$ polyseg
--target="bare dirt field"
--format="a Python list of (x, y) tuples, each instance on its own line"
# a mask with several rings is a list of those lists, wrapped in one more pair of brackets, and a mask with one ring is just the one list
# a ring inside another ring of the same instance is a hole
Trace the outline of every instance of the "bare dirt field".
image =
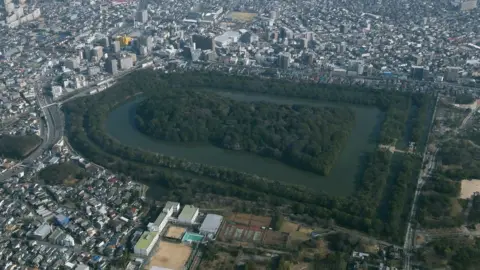
[(300, 227), (299, 224), (292, 222), (288, 221), (284, 221), (280, 229), (281, 232), (290, 233), (292, 233), (298, 231), (299, 227)]
[(287, 243), (289, 235), (286, 233), (279, 232), (270, 230), (266, 230), (264, 236), (263, 241), (262, 243), (266, 245), (273, 246), (283, 246)]
[(184, 233), (185, 233), (186, 229), (182, 227), (172, 226), (170, 226), (167, 231), (165, 235), (165, 237), (175, 239), (181, 240)]
[(269, 227), (271, 222), (271, 217), (265, 216), (259, 216), (250, 214), (240, 213), (232, 213), (227, 219), (239, 224), (258, 227)]
[(460, 198), (464, 199), (468, 199), (476, 192), (480, 192), (480, 180), (474, 179), (470, 180), (462, 180), (461, 183), (461, 191)]
[(253, 20), (257, 15), (256, 13), (240, 12), (231, 12), (226, 16), (228, 17), (235, 21), (245, 22), (249, 22)]
[(149, 266), (145, 269), (150, 269), (154, 266), (172, 269), (173, 270), (179, 270), (183, 269), (185, 264), (190, 256), (192, 250), (189, 246), (181, 244), (172, 243), (163, 241), (161, 241), (158, 249), (155, 255), (152, 256)]

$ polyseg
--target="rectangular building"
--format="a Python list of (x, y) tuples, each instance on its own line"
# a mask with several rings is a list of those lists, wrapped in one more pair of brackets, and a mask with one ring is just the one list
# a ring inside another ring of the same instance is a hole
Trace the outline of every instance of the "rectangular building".
[(213, 37), (194, 34), (196, 35), (192, 35), (192, 43), (196, 44), (194, 49), (209, 50), (215, 50), (215, 41)]
[(164, 209), (163, 207), (163, 212), (168, 212), (170, 209), (172, 212), (173, 213), (177, 213), (180, 209), (180, 204), (181, 203), (175, 202), (168, 201), (165, 205)]
[(69, 69), (73, 70), (79, 68), (79, 59), (76, 57), (68, 59), (65, 62), (65, 67), (67, 67)]
[(207, 214), (206, 218), (205, 219), (201, 225), (199, 230), (200, 234), (201, 234), (213, 240), (215, 237), (222, 223), (223, 219), (223, 217), (219, 215), (213, 214)]
[(51, 227), (47, 224), (43, 224), (34, 231), (33, 236), (37, 239), (43, 240), (44, 239), (49, 235), (51, 231)]
[(118, 72), (117, 60), (115, 59), (107, 59), (105, 65), (105, 70), (110, 73), (113, 74), (117, 74)]
[(159, 238), (159, 233), (157, 232), (144, 232), (134, 247), (134, 253), (138, 255), (148, 256), (153, 248), (157, 242)]
[(136, 20), (142, 23), (146, 23), (148, 20), (148, 15), (147, 10), (140, 10), (142, 11), (138, 11), (136, 15)]
[(477, 0), (466, 0), (468, 1), (463, 1), (460, 5), (460, 10), (462, 11), (466, 11), (471, 10), (477, 8)]
[(447, 66), (446, 71), (444, 78), (447, 81), (451, 82), (455, 82), (458, 80), (458, 76), (461, 69), (460, 67), (448, 67)]
[(149, 231), (156, 232), (161, 232), (165, 227), (171, 215), (171, 211), (170, 213), (162, 212), (153, 223), (149, 223), (147, 227), (148, 227)]
[(111, 50), (115, 53), (116, 53), (120, 52), (121, 48), (121, 45), (119, 40), (115, 40), (111, 45)]
[(195, 221), (198, 216), (200, 210), (192, 205), (186, 205), (181, 212), (178, 218), (178, 221), (181, 223), (191, 224)]
[(120, 68), (124, 70), (125, 70), (129, 69), (133, 67), (133, 59), (130, 57), (125, 57), (120, 59)]

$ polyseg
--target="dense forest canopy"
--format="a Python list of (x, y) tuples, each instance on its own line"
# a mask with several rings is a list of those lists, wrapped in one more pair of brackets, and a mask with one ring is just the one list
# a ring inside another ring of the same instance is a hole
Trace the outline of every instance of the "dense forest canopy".
[(241, 102), (222, 97), (214, 93), (201, 91), (173, 89), (162, 89), (152, 97), (144, 100), (136, 109), (136, 125), (144, 133), (157, 139), (186, 142), (204, 142), (209, 141), (219, 147), (236, 150), (243, 150), (251, 152), (281, 160), (290, 165), (325, 175), (329, 173), (342, 149), (354, 124), (354, 113), (346, 108), (336, 108), (328, 107), (320, 108), (296, 105), (280, 105), (263, 102)]
[(0, 156), (6, 158), (19, 159), (23, 158), (33, 151), (37, 146), (41, 144), (42, 140), (39, 136), (35, 135), (16, 136), (6, 135), (2, 135), (0, 138)]
[(440, 162), (439, 172), (452, 179), (458, 180), (467, 179), (473, 179), (480, 178), (480, 156), (478, 147), (469, 140), (454, 140), (443, 143), (443, 144), (438, 153), (438, 157)]
[(77, 179), (83, 179), (86, 175), (86, 171), (74, 163), (68, 162), (64, 162), (66, 163), (54, 164), (49, 166), (43, 169), (39, 172), (39, 178), (43, 180), (46, 184), (51, 185), (55, 185), (64, 184), (69, 182), (69, 180)]

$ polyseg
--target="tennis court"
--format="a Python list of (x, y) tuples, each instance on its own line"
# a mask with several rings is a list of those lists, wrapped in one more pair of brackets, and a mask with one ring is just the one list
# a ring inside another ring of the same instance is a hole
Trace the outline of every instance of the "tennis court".
[(182, 240), (182, 242), (201, 242), (203, 240), (204, 236), (199, 234), (188, 232), (186, 232), (183, 237)]

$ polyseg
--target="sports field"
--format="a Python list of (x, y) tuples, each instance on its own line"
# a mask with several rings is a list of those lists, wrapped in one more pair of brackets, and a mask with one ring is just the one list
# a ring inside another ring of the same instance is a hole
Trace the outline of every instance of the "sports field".
[(233, 21), (248, 22), (252, 21), (257, 15), (256, 13), (240, 12), (231, 11), (227, 16), (227, 18), (231, 18)]
[(185, 264), (190, 256), (192, 250), (190, 246), (162, 241), (161, 241), (158, 249), (155, 255), (152, 256), (150, 263), (146, 269), (150, 269), (155, 266), (175, 270), (182, 270)]
[(181, 227), (174, 226), (170, 226), (167, 231), (165, 235), (165, 237), (174, 239), (178, 239), (178, 240), (182, 239), (182, 237), (186, 230), (185, 228)]

